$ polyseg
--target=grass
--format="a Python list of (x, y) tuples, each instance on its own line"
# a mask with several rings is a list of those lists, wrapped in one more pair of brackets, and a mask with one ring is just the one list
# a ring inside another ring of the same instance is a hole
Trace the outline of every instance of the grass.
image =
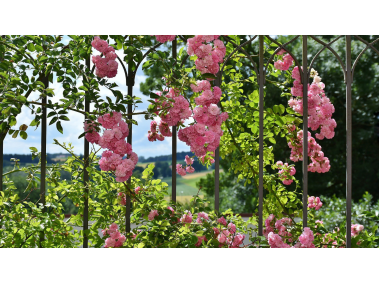
[[(188, 174), (184, 177), (177, 175), (176, 182), (176, 192), (177, 200), (182, 203), (189, 202), (189, 201), (192, 197), (193, 196), (197, 194), (198, 190), (196, 186), (196, 182), (197, 182), (202, 178), (209, 173), (212, 173), (212, 170), (208, 170), (210, 171), (206, 171), (192, 174)], [(162, 179), (162, 182), (166, 182), (169, 186), (168, 191), (171, 196), (172, 186), (172, 181), (171, 177), (167, 177)], [(204, 197), (202, 192), (200, 192), (199, 196)]]
[(155, 162), (149, 162), (141, 163), (139, 162), (135, 165), (138, 166), (145, 168), (150, 164), (154, 164), (155, 166)]

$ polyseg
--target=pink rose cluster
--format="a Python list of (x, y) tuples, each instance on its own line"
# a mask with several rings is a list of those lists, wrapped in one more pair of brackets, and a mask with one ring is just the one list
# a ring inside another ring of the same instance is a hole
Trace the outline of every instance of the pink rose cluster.
[(108, 45), (107, 41), (101, 39), (96, 35), (94, 39), (91, 43), (93, 47), (104, 55), (104, 59), (100, 55), (92, 56), (92, 60), (96, 67), (95, 71), (96, 75), (102, 78), (105, 77), (112, 78), (116, 76), (118, 67), (118, 63), (116, 61), (117, 56), (115, 52), (114, 48)]
[[(226, 52), (226, 48), (221, 40), (218, 39), (220, 35), (196, 35), (196, 36), (187, 40), (187, 53), (191, 56), (195, 55), (198, 57), (195, 62), (197, 68), (202, 74), (209, 73), (216, 75), (219, 70), (219, 63), (223, 62)], [(213, 41), (213, 46), (209, 43)]]
[(204, 220), (210, 220), (210, 219), (207, 213), (203, 212), (199, 212), (196, 220), (197, 223), (202, 224)]
[[(148, 140), (152, 142), (157, 140), (162, 141), (163, 141), (165, 136), (167, 137), (171, 137), (173, 135), (172, 134), (168, 125), (168, 124), (162, 121), (159, 122), (159, 127), (158, 124), (156, 121), (151, 121), (150, 125), (150, 129), (148, 132)], [(159, 130), (156, 129), (158, 128)], [(160, 131), (161, 133), (158, 132)]]
[(176, 35), (155, 35), (155, 36), (157, 40), (158, 41), (162, 43), (168, 42), (169, 41), (173, 41), (175, 39)]
[[(313, 172), (324, 173), (329, 171), (330, 167), (330, 163), (328, 158), (324, 156), (321, 146), (317, 143), (313, 137), (311, 137), (311, 133), (308, 131), (308, 155), (311, 159), (311, 163), (308, 166), (308, 171)], [(304, 131), (300, 130), (295, 138), (291, 138), (291, 141), (287, 144), (291, 149), (290, 159), (295, 162), (303, 160), (303, 132)]]
[[(279, 70), (284, 71), (289, 69), (292, 65), (294, 60), (293, 59), (290, 55), (291, 54), (287, 54), (282, 57), (283, 61), (281, 60), (277, 60), (279, 61), (274, 62), (274, 67)], [(287, 52), (283, 49), (282, 49), (276, 54), (280, 56)]]
[(176, 90), (171, 88), (166, 96), (168, 98), (174, 100), (174, 102), (168, 101), (164, 101), (160, 107), (162, 109), (169, 108), (167, 114), (163, 115), (163, 113), (160, 117), (162, 121), (168, 124), (168, 126), (176, 126), (180, 123), (182, 123), (192, 115), (192, 112), (190, 108), (189, 102)]
[(177, 164), (176, 166), (176, 170), (179, 175), (184, 176), (186, 175), (186, 171), (188, 173), (192, 173), (196, 170), (192, 167), (193, 161), (194, 163), (194, 158), (191, 158), (187, 155), (185, 156), (186, 168), (183, 168), (182, 164)]
[[(192, 112), (189, 103), (184, 97), (179, 94), (179, 92), (171, 88), (166, 96), (166, 97), (175, 101), (164, 101), (162, 102), (158, 99), (154, 99), (157, 105), (157, 110), (162, 110), (163, 109), (167, 110), (167, 113), (160, 115), (161, 120), (159, 126), (159, 131), (157, 131), (157, 125), (158, 125), (156, 121), (152, 121), (150, 127), (150, 131), (148, 131), (148, 137), (149, 141), (157, 141), (155, 140), (163, 141), (165, 137), (171, 137), (172, 135), (169, 126), (178, 126), (179, 124), (183, 124), (185, 120), (192, 116)], [(157, 95), (161, 96), (161, 92), (156, 92)], [(158, 114), (158, 111), (155, 113)]]
[(135, 188), (135, 194), (139, 194), (140, 192), (141, 190), (142, 192), (142, 188), (139, 186)]
[[(313, 82), (308, 88), (308, 125), (314, 132), (320, 128), (320, 133), (316, 133), (316, 138), (322, 140), (325, 136), (328, 140), (334, 137), (334, 130), (337, 125), (335, 120), (331, 118), (336, 109), (325, 94), (324, 90), (325, 86), (318, 74), (313, 68), (311, 71), (311, 77), (313, 77)], [(295, 80), (294, 85), (291, 89), (291, 93), (297, 98), (291, 98), (288, 103), (291, 108), (296, 112), (302, 115), (303, 113), (303, 86), (301, 83), (298, 65), (293, 69), (292, 76)]]
[(159, 215), (157, 210), (151, 210), (148, 216), (148, 218), (150, 221), (154, 220), (155, 217)]
[(120, 203), (122, 205), (126, 205), (126, 197), (124, 193), (120, 192), (118, 194), (117, 201), (118, 199), (118, 203)]
[(267, 240), (271, 248), (315, 248), (313, 243), (314, 237), (313, 233), (311, 229), (305, 226), (303, 233), (299, 236), (298, 241), (293, 246), (289, 245), (294, 242), (293, 236), (290, 232), (294, 223), (288, 218), (283, 218), (279, 220), (275, 221), (275, 217), (272, 213), (265, 221), (266, 228), (264, 229), (263, 233)]
[(355, 224), (351, 225), (351, 236), (353, 237), (358, 235), (364, 228), (364, 226), (359, 224)]
[[(233, 248), (237, 248), (242, 244), (245, 237), (243, 234), (237, 233), (237, 229), (235, 224), (231, 223), (227, 224), (226, 218), (222, 217), (217, 220), (217, 222), (224, 226), (219, 229), (213, 226), (213, 229), (215, 234), (215, 238), (219, 241), (220, 245), (219, 247), (228, 246)], [(182, 216), (179, 221), (184, 224), (188, 223), (192, 223), (193, 219), (193, 215), (190, 211), (186, 211)], [(196, 223), (201, 224), (210, 220), (209, 215), (205, 212), (199, 212), (196, 219)], [(203, 241), (207, 241), (207, 238), (204, 236), (198, 236), (198, 241), (194, 246), (200, 247)]]
[(196, 236), (198, 237), (198, 241), (195, 245), (196, 247), (200, 247), (203, 241), (205, 241), (206, 243), (207, 239), (205, 235), (203, 236)]
[(213, 164), (215, 161), (213, 157), (216, 155), (212, 152), (210, 153), (208, 154), (210, 155), (204, 155), (199, 157), (199, 160), (204, 164), (209, 161), (211, 162), (209, 163)]
[(299, 240), (294, 247), (297, 248), (315, 248), (315, 247), (314, 243), (313, 245), (314, 237), (312, 230), (308, 227), (304, 227), (304, 232), (299, 236)]
[(291, 219), (289, 218), (283, 218), (279, 220), (276, 220), (276, 218), (272, 213), (265, 221), (265, 227), (267, 227), (263, 230), (263, 234), (268, 240), (268, 236), (271, 232), (275, 232), (280, 236), (286, 237), (286, 241), (290, 242), (289, 243), (293, 242), (292, 234), (290, 232), (292, 224), (293, 224)]
[(318, 197), (310, 196), (312, 197), (308, 197), (308, 207), (311, 208), (315, 208), (315, 210), (319, 210), (322, 206), (323, 203), (321, 202), (319, 197)]
[(193, 216), (191, 212), (187, 210), (186, 210), (182, 217), (181, 217), (179, 221), (182, 223), (191, 223), (193, 218)]
[(235, 224), (231, 222), (228, 225), (224, 217), (222, 217), (218, 219), (218, 223), (227, 227), (222, 227), (219, 229), (214, 227), (213, 229), (215, 233), (215, 235), (220, 244), (219, 247), (227, 246), (231, 248), (239, 248), (245, 238), (245, 235), (238, 233), (237, 234), (237, 229)]
[[(117, 182), (123, 182), (129, 179), (138, 161), (138, 155), (132, 151), (132, 146), (124, 140), (129, 134), (128, 124), (122, 120), (122, 115), (118, 112), (113, 112), (112, 115), (108, 113), (98, 118), (98, 122), (106, 129), (101, 137), (96, 131), (96, 130), (92, 124), (85, 123), (84, 128), (88, 131), (85, 136), (90, 143), (95, 143), (99, 145), (103, 148), (108, 149), (102, 153), (102, 157), (99, 162), (100, 167), (102, 171), (112, 171), (115, 173)], [(127, 158), (123, 158), (125, 154), (127, 154)]]
[(196, 98), (195, 102), (198, 106), (194, 109), (194, 113), (193, 117), (196, 123), (178, 131), (178, 138), (189, 146), (191, 151), (198, 157), (202, 157), (208, 152), (214, 152), (219, 145), (220, 138), (223, 134), (221, 127), (222, 123), (228, 119), (228, 114), (225, 112), (221, 112), (219, 108), (216, 104), (219, 100), (221, 96), (221, 90), (215, 86), (212, 93), (209, 81), (198, 81), (197, 86), (191, 85), (191, 88), (195, 91), (203, 91), (202, 95)]
[(289, 167), (288, 163), (283, 163), (282, 161), (278, 161), (276, 164), (278, 167), (279, 168), (279, 172), (278, 172), (280, 180), (286, 185), (290, 185), (293, 181), (293, 177), (290, 176), (292, 176), (296, 173), (296, 169), (295, 169), (294, 165), (290, 165)]
[(174, 209), (170, 206), (169, 206), (166, 208), (172, 212), (170, 216), (172, 217), (176, 214), (175, 213)]
[(114, 223), (110, 225), (109, 229), (107, 228), (103, 230), (102, 231), (103, 236), (109, 235), (111, 237), (108, 237), (105, 241), (105, 248), (110, 248), (110, 247), (114, 248), (121, 247), (125, 241), (126, 239), (126, 237), (122, 234), (119, 232), (117, 224)]

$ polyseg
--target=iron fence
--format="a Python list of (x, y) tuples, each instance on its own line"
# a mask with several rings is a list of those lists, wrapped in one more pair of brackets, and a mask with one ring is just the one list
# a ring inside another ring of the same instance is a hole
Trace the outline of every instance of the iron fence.
[[(369, 48), (379, 55), (379, 51), (373, 45), (379, 38), (372, 42), (368, 42), (356, 34), (355, 39), (366, 45), (352, 64), (351, 51), (351, 35), (339, 36), (327, 44), (315, 36), (299, 35), (282, 44), (270, 36), (256, 35), (239, 45), (226, 36), (222, 38), (233, 45), (234, 49), (221, 66), (215, 82), (215, 86), (220, 86), (224, 69), (228, 61), (234, 53), (239, 51), (245, 54), (251, 63), (258, 79), (259, 91), (259, 179), (258, 196), (259, 200), (258, 209), (258, 235), (263, 236), (263, 177), (264, 173), (263, 158), (263, 125), (265, 77), (269, 64), (277, 53), (282, 49), (289, 53), (295, 61), (295, 65), (299, 67), (301, 80), (303, 85), (303, 136), (308, 137), (308, 83), (311, 69), (315, 61), (324, 50), (328, 50), (337, 58), (342, 70), (346, 87), (346, 215), (346, 247), (351, 248), (351, 213), (352, 191), (352, 101), (351, 95), (354, 71), (361, 56)], [(41, 179), (40, 186), (41, 202), (45, 208), (46, 155), (47, 108), (42, 105), (41, 134)], [(88, 198), (89, 192), (86, 186), (89, 181), (88, 173), (85, 169), (88, 165), (89, 149), (89, 142), (84, 138), (84, 157), (85, 163), (83, 173), (83, 178), (85, 189), (85, 194), (83, 218), (83, 231), (88, 230), (89, 211)], [(172, 129), (172, 192), (171, 199), (176, 203), (177, 191), (177, 177), (175, 165), (177, 161), (177, 130), (175, 125)], [(303, 158), (302, 164), (303, 212), (303, 227), (307, 227), (308, 167), (308, 158)], [(128, 90), (128, 96), (132, 98), (136, 74), (140, 64), (138, 64), (134, 72), (128, 63), (128, 71), (119, 56), (118, 59), (125, 73), (125, 84)], [(219, 148), (215, 153), (215, 210), (219, 211), (220, 196), (219, 191)], [(287, 47), (298, 38), (302, 40), (302, 65), (299, 60)], [(323, 46), (312, 59), (308, 67), (308, 39), (312, 39)], [(259, 43), (258, 60), (258, 65), (244, 48), (257, 39)], [(340, 56), (331, 46), (334, 42), (345, 37), (345, 64)], [(265, 63), (264, 50), (265, 39), (277, 45), (277, 49)], [(126, 231), (130, 231), (130, 211), (131, 201), (129, 196), (126, 196), (126, 212), (125, 217)], [(5, 134), (0, 132), (0, 174), (3, 175), (3, 150)], [(172, 42), (172, 56), (177, 59), (177, 39)], [(308, 141), (303, 138), (303, 156), (308, 156)], [(155, 51), (162, 43), (158, 43), (147, 51), (142, 58)], [(132, 144), (132, 126), (130, 122), (127, 142)], [(86, 95), (85, 102), (85, 112), (90, 112), (90, 102)], [(83, 241), (83, 247), (88, 249), (88, 237), (84, 232)], [(50, 80), (45, 76), (41, 80), (47, 89)], [(91, 69), (89, 57), (85, 63), (87, 70)], [(127, 115), (132, 114), (132, 105), (128, 104)], [(0, 177), (0, 192), (4, 181)], [(40, 236), (41, 242), (44, 238), (43, 231)], [(42, 102), (44, 106), (47, 102), (45, 97)], [(178, 35), (185, 42), (185, 38)]]

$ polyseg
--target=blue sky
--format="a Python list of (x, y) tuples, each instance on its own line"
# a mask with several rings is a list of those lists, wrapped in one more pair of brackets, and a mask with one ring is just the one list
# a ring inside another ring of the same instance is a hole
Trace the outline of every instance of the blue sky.
[[(66, 152), (60, 147), (53, 144), (53, 139), (57, 139), (60, 142), (71, 142), (74, 147), (75, 153), (79, 154), (84, 152), (83, 145), (85, 144), (82, 137), (79, 141), (78, 137), (83, 131), (83, 115), (75, 112), (71, 112), (67, 115), (71, 121), (62, 121), (63, 131), (63, 135), (56, 130), (55, 124), (47, 127), (47, 153), (53, 153)], [(147, 134), (151, 120), (145, 121), (143, 115), (136, 115), (134, 119), (138, 121), (138, 126), (133, 125), (133, 140), (132, 145), (133, 149), (139, 156), (150, 157), (171, 154), (172, 138), (167, 138), (163, 141), (149, 142), (147, 138)], [(8, 135), (4, 141), (4, 153), (12, 153), (25, 154), (30, 153), (29, 147), (36, 147), (39, 151), (41, 148), (41, 128), (29, 127), (27, 130), (28, 138), (24, 141), (20, 136), (15, 139)], [(140, 92), (140, 83), (144, 81), (146, 77), (140, 67), (137, 72), (135, 85), (132, 92), (137, 96), (142, 98), (143, 103), (139, 104), (135, 112), (145, 111), (149, 105), (148, 98)], [(23, 124), (29, 125), (35, 116), (31, 112), (27, 107), (23, 107), (22, 112), (17, 118), (17, 125), (13, 128), (17, 128)], [(110, 82), (115, 82), (121, 87), (117, 88), (124, 94), (128, 93), (123, 71), (120, 65), (116, 78), (109, 79)], [(56, 102), (63, 97), (63, 88), (61, 84), (57, 82), (55, 77), (54, 83), (49, 86), (54, 89), (56, 95), (53, 99), (53, 102)], [(184, 143), (178, 140), (177, 147), (177, 152), (185, 151), (189, 151), (189, 147)], [(111, 98), (113, 94), (104, 88), (100, 88), (100, 93), (104, 98), (107, 94)], [(31, 93), (29, 100), (38, 99), (37, 93)], [(67, 43), (69, 38), (64, 38), (63, 43)], [(119, 56), (123, 55), (122, 50), (117, 52)], [(81, 81), (78, 81), (78, 86), (81, 86)], [(52, 118), (48, 118), (48, 125), (51, 119)], [(95, 50), (94, 52), (95, 56), (97, 54)]]

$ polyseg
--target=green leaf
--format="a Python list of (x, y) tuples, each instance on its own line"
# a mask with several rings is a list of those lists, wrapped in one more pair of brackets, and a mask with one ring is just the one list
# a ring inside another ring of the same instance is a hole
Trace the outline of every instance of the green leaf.
[(198, 237), (194, 235), (192, 235), (191, 238), (191, 242), (192, 244), (196, 244), (198, 241)]
[(66, 116), (64, 115), (62, 115), (60, 116), (59, 117), (60, 120), (70, 121), (70, 119)]
[[(54, 124), (58, 119), (59, 118), (55, 116), (55, 117), (52, 118), (49, 124), (50, 125)], [(58, 127), (57, 128), (59, 131)]]
[(23, 73), (21, 77), (22, 79), (25, 83), (29, 83), (29, 79), (27, 75), (24, 73), (24, 75)]
[(38, 123), (35, 119), (30, 123), (30, 126), (36, 126)]
[(216, 76), (212, 74), (208, 73), (206, 73), (202, 75), (202, 78), (205, 79), (209, 78), (212, 79), (216, 79)]
[(27, 134), (25, 131), (21, 131), (20, 134), (21, 138), (25, 140), (26, 140), (28, 135)]
[(34, 44), (30, 42), (30, 43), (27, 44), (27, 47), (29, 51), (34, 52), (36, 50)]
[(42, 56), (37, 59), (41, 62), (44, 62), (48, 60), (48, 57), (46, 56)]
[(58, 131), (62, 134), (63, 134), (63, 129), (61, 125), (61, 123), (59, 120), (56, 124), (56, 127)]
[(274, 113), (280, 113), (280, 107), (278, 105), (274, 105), (273, 108)]
[(203, 236), (204, 231), (200, 230), (196, 232), (196, 236), (200, 237)]
[(254, 123), (251, 128), (252, 131), (255, 135), (257, 132), (258, 128), (256, 124)]
[(35, 48), (38, 52), (42, 52), (43, 50), (42, 46), (38, 45), (36, 45)]
[(150, 92), (150, 98), (157, 99), (161, 98), (160, 97), (160, 96), (152, 92)]
[(52, 111), (47, 115), (47, 118), (49, 118), (57, 114), (55, 113), (57, 112)]
[(15, 125), (16, 125), (17, 121), (15, 117), (14, 116), (10, 116), (8, 119), (9, 123), (9, 127), (10, 125), (11, 127)]
[(17, 138), (19, 131), (17, 130), (13, 133), (12, 138)]
[(117, 41), (117, 50), (123, 49), (122, 48), (122, 42), (118, 40)]
[(271, 143), (276, 144), (276, 142), (274, 138), (272, 137), (270, 137), (269, 140)]
[(36, 152), (38, 152), (37, 148), (33, 147), (29, 147), (31, 151)]

